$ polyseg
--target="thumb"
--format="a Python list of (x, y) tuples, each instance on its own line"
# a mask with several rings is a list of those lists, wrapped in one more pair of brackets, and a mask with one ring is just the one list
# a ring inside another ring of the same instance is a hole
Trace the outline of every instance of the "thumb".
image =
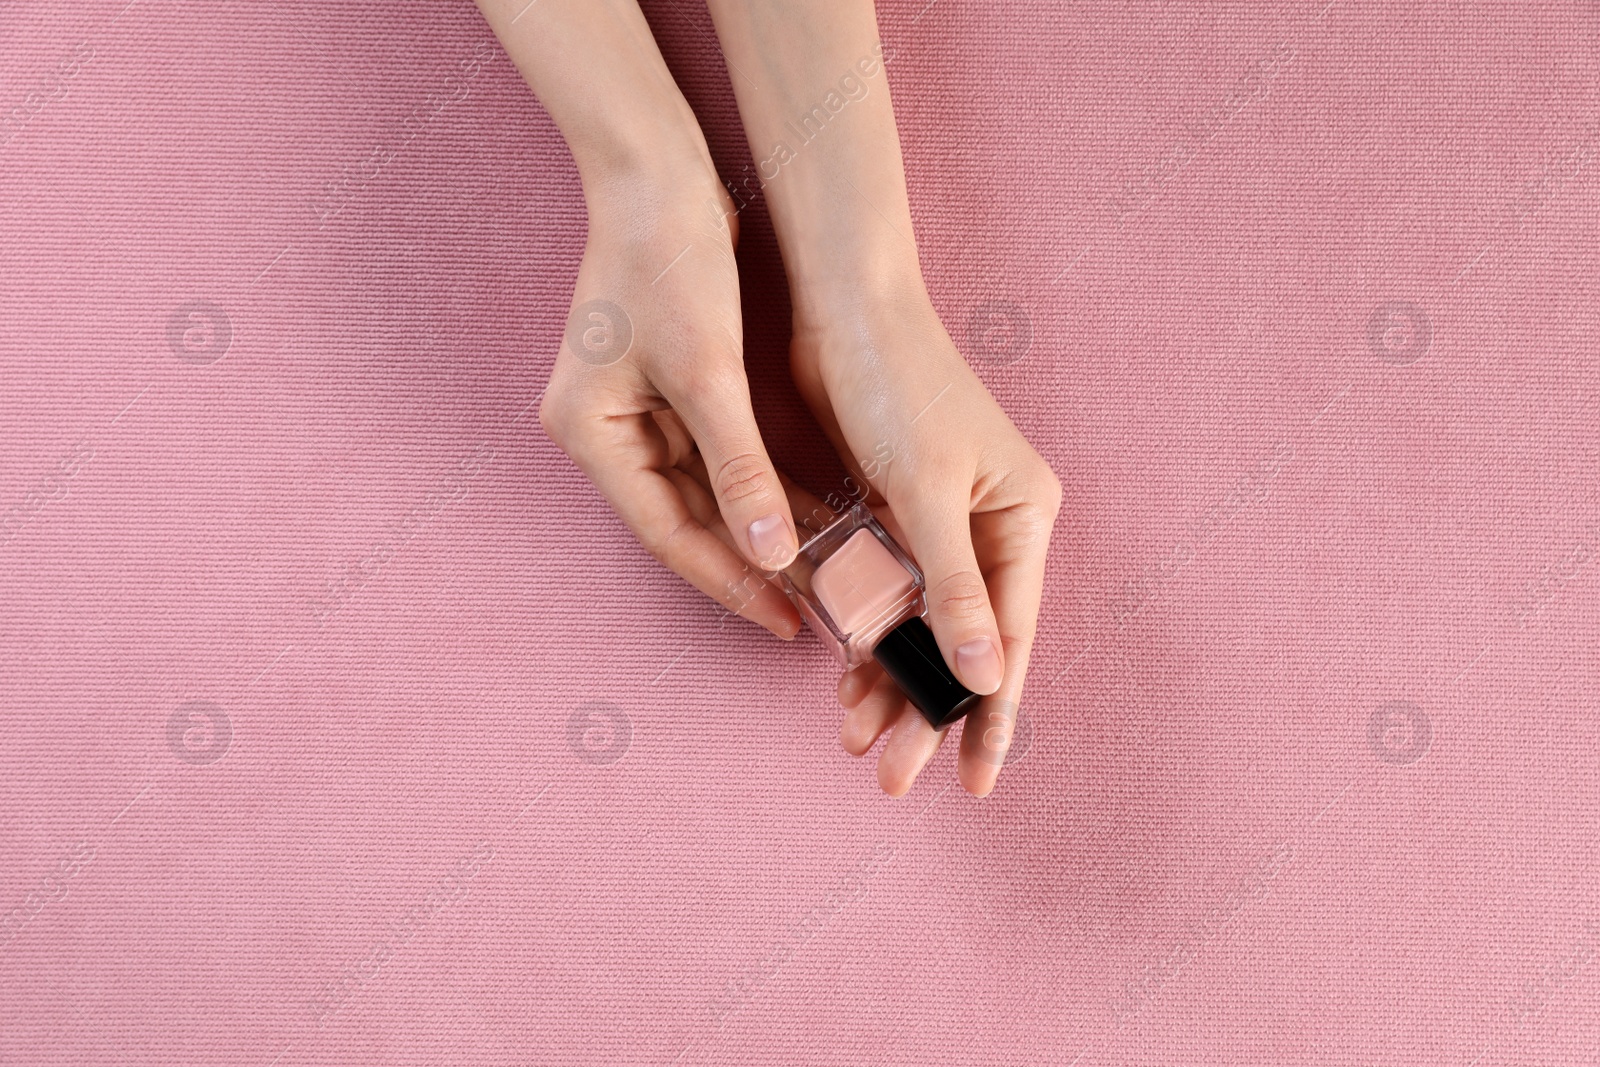
[(785, 489), (766, 451), (757, 426), (742, 365), (735, 363), (717, 370), (701, 365), (691, 388), (661, 390), (683, 420), (698, 445), (721, 514), (739, 552), (762, 571), (777, 571), (794, 561), (799, 545)]
[(1002, 645), (987, 588), (972, 545), (971, 518), (966, 495), (925, 494), (893, 502), (894, 513), (906, 535), (909, 549), (925, 575), (929, 623), (947, 663), (965, 687), (981, 695), (996, 693), (1002, 681), (1004, 668)]

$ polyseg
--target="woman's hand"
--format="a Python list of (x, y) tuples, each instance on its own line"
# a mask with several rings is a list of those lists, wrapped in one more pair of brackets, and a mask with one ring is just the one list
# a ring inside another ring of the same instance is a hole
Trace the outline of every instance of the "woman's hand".
[[(956, 350), (916, 278), (813, 320), (797, 321), (790, 359), (798, 388), (845, 461), (888, 507), (875, 510), (916, 559), (926, 578), (929, 622), (948, 664), (966, 686), (986, 697), (964, 724), (958, 774), (965, 789), (980, 796), (992, 791), (1013, 731), (1036, 625), (1048, 543), (1061, 500), (1061, 487), (1053, 471), (1025, 440)], [(893, 732), (877, 763), (880, 786), (893, 795), (904, 794), (943, 740), (878, 667), (871, 663), (842, 676), (838, 697), (847, 710), (840, 741), (851, 754), (865, 754), (888, 728)]]
[[(790, 282), (795, 329), (791, 363), (800, 391), (844, 458), (886, 499), (927, 579), (931, 625), (948, 665), (970, 689), (989, 695), (964, 725), (959, 779), (979, 796), (991, 791), (1014, 726), (1041, 595), (1046, 548), (1062, 494), (1057, 479), (967, 367), (932, 309), (923, 284), (887, 72), (894, 53), (880, 39), (872, 0), (708, 0), (720, 42), (736, 77), (732, 82)], [(889, 793), (903, 794), (942, 740), (875, 667), (848, 674), (839, 690), (848, 712), (841, 736), (847, 750), (864, 753), (891, 723), (894, 732), (879, 762), (879, 781)]]
[[(728, 196), (709, 170), (675, 180), (627, 179), (592, 195), (589, 233), (565, 338), (539, 412), (546, 431), (581, 467), (651, 554), (726, 607), (789, 640), (796, 634), (800, 618), (785, 596), (756, 572), (780, 569), (793, 560), (798, 544), (788, 502), (755, 423), (743, 364), (740, 308)], [(710, 494), (691, 474), (702, 471)]]
[[(581, 176), (589, 215), (589, 232), (566, 335), (539, 412), (547, 432), (584, 470), (653, 555), (725, 605), (788, 639), (800, 621), (789, 601), (750, 568), (785, 566), (797, 548), (792, 517), (754, 422), (743, 366), (741, 320), (727, 195), (718, 179), (696, 118), (671, 77), (636, 0), (534, 5), (522, 0), (477, 0), (493, 30), (565, 136)], [(682, 471), (704, 462), (719, 510), (696, 519), (699, 488)]]

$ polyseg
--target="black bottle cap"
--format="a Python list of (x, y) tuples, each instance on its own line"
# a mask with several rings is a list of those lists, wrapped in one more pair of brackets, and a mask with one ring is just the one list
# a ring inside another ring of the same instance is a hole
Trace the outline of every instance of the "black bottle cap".
[(921, 617), (913, 617), (902, 623), (883, 637), (874, 648), (873, 656), (935, 729), (941, 729), (955, 722), (977, 705), (981, 698), (962, 685), (948, 668), (933, 634)]

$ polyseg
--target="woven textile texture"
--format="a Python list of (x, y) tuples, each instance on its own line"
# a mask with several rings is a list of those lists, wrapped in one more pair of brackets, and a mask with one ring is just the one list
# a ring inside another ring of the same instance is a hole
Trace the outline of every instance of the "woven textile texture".
[[(961, 791), (950, 743), (902, 800), (839, 748), (834, 662), (810, 635), (788, 646), (716, 606), (650, 559), (538, 425), (534, 409), (560, 342), (587, 222), (571, 155), (471, 4), (17, 2), (0, 7), (0, 1064), (28, 1065), (1164, 1065), (1600, 1065), (1600, 6), (1581, 0), (1522, 2), (881, 0), (924, 273), (957, 345), (1066, 485), (1017, 745), (992, 797)], [(775, 459), (820, 495), (843, 475), (786, 377), (788, 302), (773, 233), (759, 199), (745, 212), (740, 254), (752, 392)], [(647, 14), (729, 180), (750, 162), (707, 13), (695, 0), (646, 0)]]

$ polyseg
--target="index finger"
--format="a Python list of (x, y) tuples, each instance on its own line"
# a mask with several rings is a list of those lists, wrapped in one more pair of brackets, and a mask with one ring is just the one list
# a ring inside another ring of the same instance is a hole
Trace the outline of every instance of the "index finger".
[(654, 417), (644, 414), (595, 418), (579, 431), (571, 455), (651, 555), (729, 610), (762, 626), (785, 640), (793, 639), (800, 627), (800, 616), (781, 591), (765, 581), (732, 547), (709, 529), (664, 470), (673, 466), (670, 445)]

